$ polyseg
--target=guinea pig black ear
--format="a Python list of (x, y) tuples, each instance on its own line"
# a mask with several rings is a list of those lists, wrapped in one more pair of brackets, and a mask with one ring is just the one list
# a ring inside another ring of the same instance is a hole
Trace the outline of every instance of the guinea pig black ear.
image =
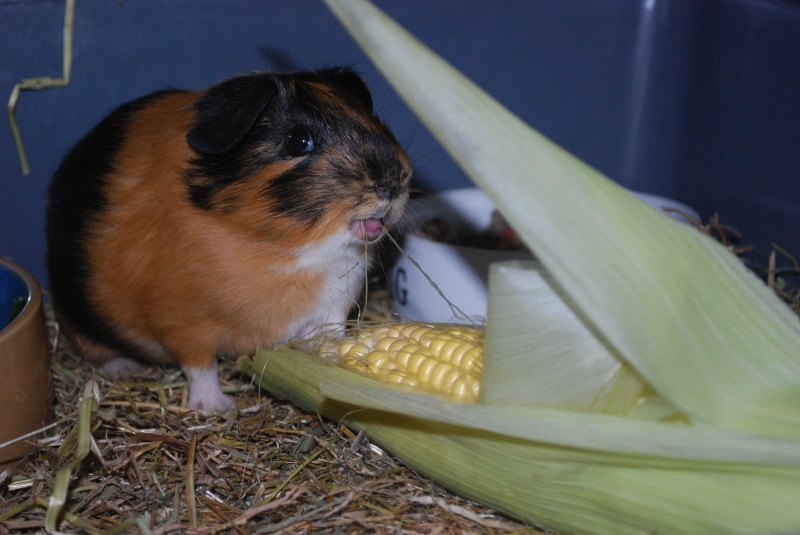
[(343, 67), (338, 67), (323, 71), (331, 84), (339, 88), (351, 97), (350, 99), (354, 106), (363, 110), (370, 116), (373, 112), (373, 103), (370, 90), (360, 75), (356, 72), (349, 68)]
[(221, 154), (227, 152), (243, 139), (277, 90), (277, 86), (273, 78), (265, 73), (255, 73), (235, 77), (210, 88), (194, 105), (196, 116), (193, 124), (186, 137), (191, 147), (200, 152), (210, 154)]

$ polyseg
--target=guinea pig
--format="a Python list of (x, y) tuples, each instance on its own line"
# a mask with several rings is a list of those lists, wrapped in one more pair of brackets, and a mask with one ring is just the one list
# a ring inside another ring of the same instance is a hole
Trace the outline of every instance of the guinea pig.
[(257, 72), (231, 78), (203, 91), (163, 90), (134, 100), (116, 109), (73, 147), (55, 173), (50, 186), (47, 213), (47, 262), (53, 306), (64, 330), (86, 356), (112, 377), (130, 376), (142, 371), (139, 362), (178, 363), (188, 380), (188, 408), (220, 413), (233, 408), (233, 401), (220, 391), (216, 357), (233, 356), (309, 334), (323, 324), (342, 324), (363, 288), (370, 248), (401, 215), (406, 204), (412, 168), (408, 157), (385, 123), (374, 114), (371, 94), (359, 75), (346, 67), (287, 73)]

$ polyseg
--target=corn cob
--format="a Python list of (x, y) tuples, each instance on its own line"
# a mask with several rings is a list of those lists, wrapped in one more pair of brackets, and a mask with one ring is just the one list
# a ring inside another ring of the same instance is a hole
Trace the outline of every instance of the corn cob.
[(483, 366), (484, 334), (481, 328), (460, 325), (436, 326), (420, 323), (403, 323), (378, 326), (363, 330), (353, 337), (326, 342), (319, 352), (324, 357), (338, 359), (348, 368), (364, 375), (388, 382), (398, 383), (440, 392), (455, 401), (474, 402), (478, 397)]

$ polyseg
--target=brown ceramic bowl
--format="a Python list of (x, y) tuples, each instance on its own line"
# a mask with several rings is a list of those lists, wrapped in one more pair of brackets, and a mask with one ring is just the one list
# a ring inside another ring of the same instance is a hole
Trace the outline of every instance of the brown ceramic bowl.
[[(52, 412), (52, 395), (46, 334), (41, 290), (35, 279), (21, 267), (9, 261), (0, 259), (0, 444), (39, 429), (48, 423)], [(32, 446), (23, 440), (0, 449), (0, 471), (10, 468), (32, 451)], [(18, 313), (9, 324), (16, 300)]]

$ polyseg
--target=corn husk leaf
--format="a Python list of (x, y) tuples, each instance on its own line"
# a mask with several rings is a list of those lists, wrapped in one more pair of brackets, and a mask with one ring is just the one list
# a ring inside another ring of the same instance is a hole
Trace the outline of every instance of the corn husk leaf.
[[(284, 348), (258, 351), (249, 371), (266, 390), (361, 430), (417, 470), (457, 492), (545, 529), (577, 533), (784, 533), (800, 531), (800, 441), (800, 386), (800, 322), (724, 248), (664, 216), (534, 132), (365, 0), (325, 0), (389, 80), (474, 181), (485, 190), (545, 266), (507, 266), (494, 269), (482, 398), (479, 404), (450, 404), (434, 396), (409, 393), (321, 362), (309, 355)], [(678, 412), (685, 423), (659, 421)]]
[(305, 353), (283, 347), (258, 351), (248, 370), (262, 387), (299, 405), (367, 433), (370, 438), (388, 448), (410, 466), (455, 491), (536, 526), (561, 532), (594, 534), (790, 533), (800, 528), (800, 510), (795, 506), (800, 496), (800, 451), (796, 442), (712, 428), (632, 420), (628, 418), (553, 409), (472, 404), (450, 404), (432, 396), (410, 394), (335, 366), (328, 365)]
[[(555, 280), (537, 261), (516, 261), (492, 265), (490, 272), (490, 289), (487, 320), (486, 353), (492, 356), (484, 362), (481, 403), (491, 404), (547, 407), (626, 415), (630, 412), (647, 388), (647, 384), (605, 344), (601, 343), (554, 289)], [(506, 388), (490, 388), (495, 384), (504, 384)]]
[[(763, 433), (784, 438), (800, 438), (800, 321), (722, 245), (665, 216), (533, 130), (366, 0), (325, 0), (328, 5), (412, 110), (472, 179), (492, 200), (551, 274), (557, 290), (596, 336), (635, 369), (652, 387), (692, 419), (735, 430)], [(487, 395), (496, 389), (507, 389), (509, 385), (488, 381), (482, 386)]]
[(488, 431), (509, 437), (559, 446), (612, 453), (703, 461), (795, 466), (800, 466), (800, 452), (797, 442), (705, 426), (700, 427), (656, 422), (644, 422), (611, 415), (595, 415), (572, 411), (532, 407), (452, 403), (433, 396), (363, 385), (355, 387), (348, 382), (325, 380), (320, 385), (320, 391), (325, 397), (353, 405), (469, 428)]

